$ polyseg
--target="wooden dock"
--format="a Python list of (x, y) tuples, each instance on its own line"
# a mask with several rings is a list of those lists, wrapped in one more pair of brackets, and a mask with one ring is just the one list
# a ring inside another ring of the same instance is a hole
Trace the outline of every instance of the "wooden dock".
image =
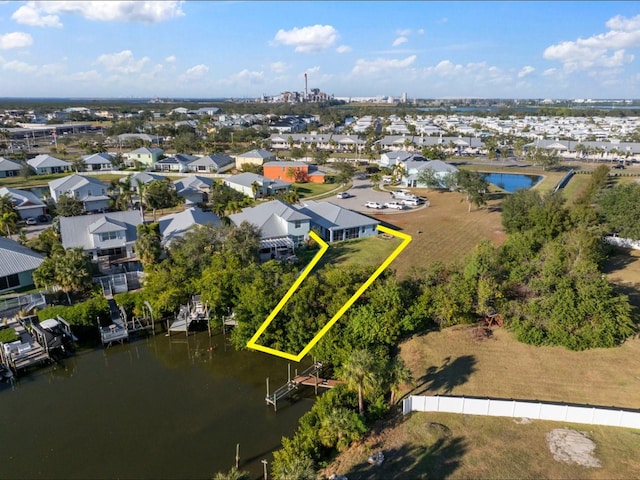
[[(167, 335), (170, 336), (172, 332), (184, 332), (187, 336), (192, 322), (205, 321), (209, 322), (209, 313), (208, 309), (200, 300), (200, 296), (194, 296), (190, 304), (180, 306), (180, 309), (173, 322), (167, 324)], [(208, 326), (210, 335), (210, 326)]]
[(50, 361), (50, 357), (44, 347), (37, 342), (20, 321), (15, 321), (7, 326), (13, 328), (20, 338), (17, 341), (2, 345), (2, 350), (0, 353), (2, 355), (3, 363), (8, 366), (16, 373), (20, 370), (24, 369), (36, 364), (42, 364)]
[(288, 382), (278, 388), (272, 393), (269, 392), (269, 380), (267, 377), (267, 392), (265, 398), (267, 405), (273, 405), (275, 411), (277, 411), (277, 402), (289, 396), (301, 386), (314, 386), (316, 395), (319, 388), (332, 388), (341, 383), (340, 381), (332, 379), (327, 379), (320, 376), (325, 367), (321, 362), (313, 362), (315, 363), (299, 374), (296, 373), (291, 379), (290, 364), (288, 367)]

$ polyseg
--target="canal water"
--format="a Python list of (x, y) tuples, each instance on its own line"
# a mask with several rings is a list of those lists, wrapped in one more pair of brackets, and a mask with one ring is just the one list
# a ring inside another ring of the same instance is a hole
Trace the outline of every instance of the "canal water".
[[(281, 437), (293, 435), (300, 416), (312, 407), (313, 392), (307, 392), (295, 401), (282, 401), (276, 414), (264, 401), (267, 376), (273, 389), (287, 380), (287, 361), (262, 353), (249, 351), (235, 352), (221, 334), (210, 337), (203, 331), (194, 335), (159, 335), (108, 348), (81, 352), (65, 360), (63, 365), (30, 370), (21, 376), (14, 387), (9, 384), (0, 384), (0, 479), (209, 479), (218, 471), (226, 471), (235, 464), (236, 444), (240, 444), (240, 468), (251, 472), (253, 478), (262, 478), (263, 458), (271, 464), (271, 452), (280, 446)], [(292, 372), (301, 365), (292, 363)]]
[(512, 193), (519, 189), (527, 189), (531, 188), (541, 181), (543, 177), (538, 175), (515, 174), (499, 173), (482, 173), (483, 177), (487, 182), (491, 183), (508, 192)]

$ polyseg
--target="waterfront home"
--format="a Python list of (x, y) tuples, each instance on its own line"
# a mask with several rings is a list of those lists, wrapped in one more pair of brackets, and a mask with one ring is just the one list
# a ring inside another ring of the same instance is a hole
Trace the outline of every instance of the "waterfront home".
[(160, 148), (153, 148), (143, 147), (123, 154), (124, 164), (130, 167), (138, 163), (147, 167), (151, 167), (162, 158), (164, 151)]
[(79, 247), (90, 256), (93, 261), (98, 263), (102, 271), (109, 271), (113, 264), (135, 261), (133, 246), (137, 238), (137, 226), (144, 222), (139, 210), (122, 211), (70, 217), (60, 217), (60, 233), (62, 244), (65, 249)]
[(38, 216), (46, 214), (46, 206), (32, 191), (4, 187), (0, 189), (0, 196), (9, 195), (12, 203), (20, 218), (24, 220), (30, 217), (38, 218)]
[(190, 171), (201, 173), (223, 173), (232, 169), (235, 167), (235, 161), (232, 156), (220, 153), (216, 153), (198, 158), (189, 163), (188, 167)]
[(26, 247), (11, 239), (4, 237), (0, 237), (0, 292), (31, 286), (33, 285), (32, 272), (44, 262), (44, 256)]
[(235, 157), (235, 165), (237, 170), (242, 170), (243, 165), (247, 164), (262, 165), (266, 162), (276, 160), (276, 155), (273, 153), (263, 149), (256, 149), (246, 152)]
[(181, 178), (173, 182), (177, 194), (185, 199), (185, 204), (193, 204), (202, 203), (207, 201), (209, 192), (212, 184), (213, 184), (213, 179), (208, 178), (195, 175), (189, 175), (189, 176)]
[(344, 208), (329, 202), (324, 201), (320, 202), (309, 200), (302, 205), (293, 207), (301, 213), (309, 217), (311, 222), (311, 228), (318, 231), (321, 238), (328, 242), (333, 242), (375, 236), (378, 234), (377, 226), (380, 222), (372, 218)]
[(263, 164), (263, 176), (270, 179), (277, 180), (281, 180), (294, 183), (299, 182), (324, 183), (326, 173), (318, 170), (315, 165), (310, 165), (306, 163), (297, 161), (271, 161)]
[(0, 178), (17, 177), (19, 174), (22, 167), (19, 163), (0, 157)]
[(231, 176), (223, 180), (224, 184), (231, 188), (244, 194), (244, 195), (254, 199), (266, 196), (272, 196), (279, 192), (283, 192), (290, 189), (291, 183), (283, 181), (269, 179), (263, 176), (248, 172), (243, 173)]
[(237, 226), (246, 221), (260, 229), (260, 256), (263, 261), (272, 258), (285, 258), (293, 253), (295, 248), (303, 244), (308, 237), (310, 228), (310, 217), (294, 208), (285, 202), (278, 200), (274, 200), (243, 209), (240, 213), (229, 215), (230, 220)]
[(47, 154), (42, 154), (26, 161), (27, 163), (34, 172), (39, 175), (61, 173), (71, 171), (71, 165), (70, 163)]
[(207, 224), (216, 225), (220, 225), (220, 218), (212, 212), (203, 210), (197, 207), (190, 207), (181, 212), (169, 214), (159, 218), (158, 221), (163, 246), (169, 246), (173, 240), (183, 237), (188, 231), (198, 226)]
[(82, 159), (85, 165), (86, 171), (109, 171), (113, 169), (113, 164), (112, 166), (113, 157), (109, 154), (104, 152), (88, 155), (84, 155)]
[(92, 177), (75, 174), (69, 176), (54, 180), (49, 182), (49, 188), (52, 199), (57, 203), (60, 195), (65, 194), (82, 202), (86, 212), (104, 210), (108, 208), (109, 197), (107, 195), (108, 185)]

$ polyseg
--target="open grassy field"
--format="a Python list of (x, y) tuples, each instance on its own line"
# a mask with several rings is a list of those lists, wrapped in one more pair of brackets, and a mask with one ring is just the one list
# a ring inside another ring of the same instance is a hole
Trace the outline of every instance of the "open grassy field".
[(311, 197), (322, 196), (335, 189), (339, 187), (339, 185), (326, 183), (322, 184), (312, 183), (295, 183), (294, 187), (298, 193), (301, 198), (307, 198)]

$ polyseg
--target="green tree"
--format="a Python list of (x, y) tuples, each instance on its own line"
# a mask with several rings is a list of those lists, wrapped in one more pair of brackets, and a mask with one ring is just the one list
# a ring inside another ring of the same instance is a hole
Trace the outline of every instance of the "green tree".
[(18, 215), (14, 212), (9, 212), (5, 213), (0, 213), (0, 235), (10, 237), (14, 233), (16, 233), (17, 229)]
[(419, 185), (424, 185), (428, 188), (432, 188), (433, 189), (441, 187), (440, 181), (435, 171), (429, 168), (425, 168), (418, 173), (417, 177), (417, 181)]
[(154, 223), (156, 220), (156, 211), (160, 209), (171, 208), (175, 207), (184, 201), (183, 198), (178, 195), (175, 189), (169, 182), (157, 180), (154, 180), (147, 185), (144, 200), (146, 205), (153, 210), (153, 215)]
[(337, 183), (344, 184), (350, 183), (356, 171), (355, 166), (349, 163), (345, 162), (337, 162), (331, 165), (336, 170), (336, 174), (335, 178)]
[(349, 447), (352, 442), (359, 440), (366, 431), (366, 427), (363, 422), (361, 416), (354, 411), (343, 407), (335, 407), (321, 417), (318, 435), (321, 442), (325, 447), (333, 448), (334, 447), (340, 452)]
[(468, 211), (471, 212), (471, 206), (474, 205), (479, 208), (479, 207), (487, 204), (487, 197), (489, 184), (482, 176), (480, 173), (468, 170), (459, 170), (456, 175), (458, 188), (465, 193), (468, 204)]
[(221, 472), (216, 473), (213, 477), (213, 480), (251, 480), (251, 476), (249, 472), (239, 470), (233, 466), (227, 473)]
[(137, 226), (137, 238), (134, 245), (134, 249), (143, 266), (147, 267), (158, 262), (162, 251), (161, 242), (161, 237), (158, 223), (146, 224), (142, 223)]
[(390, 404), (394, 406), (402, 385), (412, 385), (414, 381), (411, 372), (402, 359), (398, 357), (398, 358), (391, 360), (387, 366), (386, 370), (387, 374), (387, 379), (390, 389)]
[(364, 414), (364, 397), (366, 393), (374, 391), (379, 385), (379, 363), (373, 354), (367, 350), (355, 350), (350, 356), (346, 362), (342, 365), (338, 371), (338, 377), (344, 381), (350, 389), (356, 390), (358, 394), (358, 406), (360, 414)]
[(66, 194), (60, 194), (57, 199), (57, 213), (62, 216), (67, 217), (76, 216), (81, 215), (84, 211), (84, 205), (81, 201), (74, 198)]
[(91, 286), (90, 261), (88, 257), (81, 248), (71, 248), (64, 250), (55, 250), (53, 255), (46, 258), (44, 262), (37, 268), (33, 271), (33, 279), (36, 286), (41, 288), (56, 285), (67, 295), (69, 305), (72, 305), (70, 293), (81, 293), (87, 291)]
[(611, 189), (605, 190), (600, 197), (598, 201), (598, 210), (601, 217), (605, 222), (609, 232), (616, 234), (624, 238), (640, 239), (640, 222), (637, 221), (640, 216), (640, 185), (636, 183), (627, 183), (618, 185)]

